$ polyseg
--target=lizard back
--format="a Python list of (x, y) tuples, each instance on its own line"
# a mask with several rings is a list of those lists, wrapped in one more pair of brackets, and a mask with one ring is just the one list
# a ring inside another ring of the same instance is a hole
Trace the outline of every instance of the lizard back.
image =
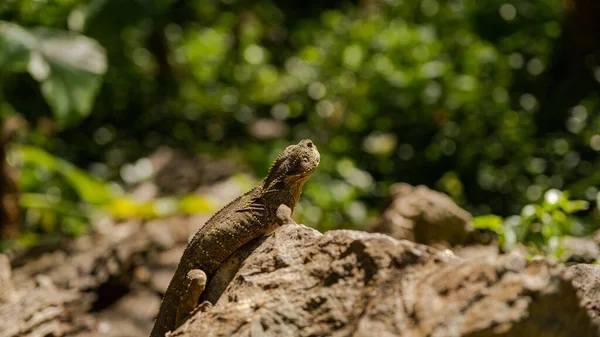
[[(210, 279), (226, 259), (247, 242), (266, 233), (275, 221), (274, 216), (269, 214), (267, 209), (254, 202), (257, 189), (257, 187), (231, 202), (209, 219), (206, 223), (194, 236), (187, 246), (175, 273), (164, 296), (163, 302), (153, 330), (151, 336), (163, 336), (166, 332), (175, 328), (176, 322), (176, 311), (185, 290), (183, 286), (188, 271), (194, 269), (201, 269)], [(246, 206), (253, 205), (251, 213)], [(262, 230), (256, 227), (265, 227)]]

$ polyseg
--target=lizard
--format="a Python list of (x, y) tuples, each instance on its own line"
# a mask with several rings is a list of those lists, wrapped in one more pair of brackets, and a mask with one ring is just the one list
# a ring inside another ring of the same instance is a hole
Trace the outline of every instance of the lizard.
[(291, 217), (294, 209), (299, 200), (304, 183), (310, 178), (320, 162), (320, 154), (311, 139), (304, 139), (297, 144), (288, 146), (274, 161), (265, 179), (255, 187), (231, 202), (213, 215), (188, 243), (164, 296), (150, 337), (164, 337), (167, 332), (174, 330), (185, 322), (196, 306), (208, 280), (226, 259), (246, 243), (273, 232), (277, 228), (282, 225), (296, 223)]

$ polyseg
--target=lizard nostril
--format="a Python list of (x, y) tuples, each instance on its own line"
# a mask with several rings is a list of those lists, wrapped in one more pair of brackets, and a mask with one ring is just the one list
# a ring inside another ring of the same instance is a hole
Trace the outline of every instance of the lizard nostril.
[(307, 142), (307, 147), (312, 148), (313, 147), (313, 143), (310, 141)]

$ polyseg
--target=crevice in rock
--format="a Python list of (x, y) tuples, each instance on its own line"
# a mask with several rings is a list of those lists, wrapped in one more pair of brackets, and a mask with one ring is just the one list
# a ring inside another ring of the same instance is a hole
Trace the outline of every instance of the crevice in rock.
[(120, 280), (119, 281), (116, 277), (112, 277), (108, 280), (92, 291), (95, 293), (95, 300), (92, 304), (90, 312), (98, 312), (104, 310), (112, 305), (124, 296), (128, 294), (131, 289), (129, 285), (124, 283)]

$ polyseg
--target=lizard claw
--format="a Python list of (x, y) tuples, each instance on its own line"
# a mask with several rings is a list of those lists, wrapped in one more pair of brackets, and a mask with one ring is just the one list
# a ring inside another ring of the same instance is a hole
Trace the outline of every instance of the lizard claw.
[(289, 224), (297, 224), (292, 218), (292, 211), (290, 207), (284, 204), (281, 204), (278, 208), (276, 213), (277, 223), (280, 227), (281, 226)]
[(186, 276), (184, 290), (179, 307), (177, 308), (176, 317), (176, 327), (178, 327), (186, 321), (197, 306), (199, 298), (205, 288), (207, 281), (207, 276), (201, 269), (191, 269)]

